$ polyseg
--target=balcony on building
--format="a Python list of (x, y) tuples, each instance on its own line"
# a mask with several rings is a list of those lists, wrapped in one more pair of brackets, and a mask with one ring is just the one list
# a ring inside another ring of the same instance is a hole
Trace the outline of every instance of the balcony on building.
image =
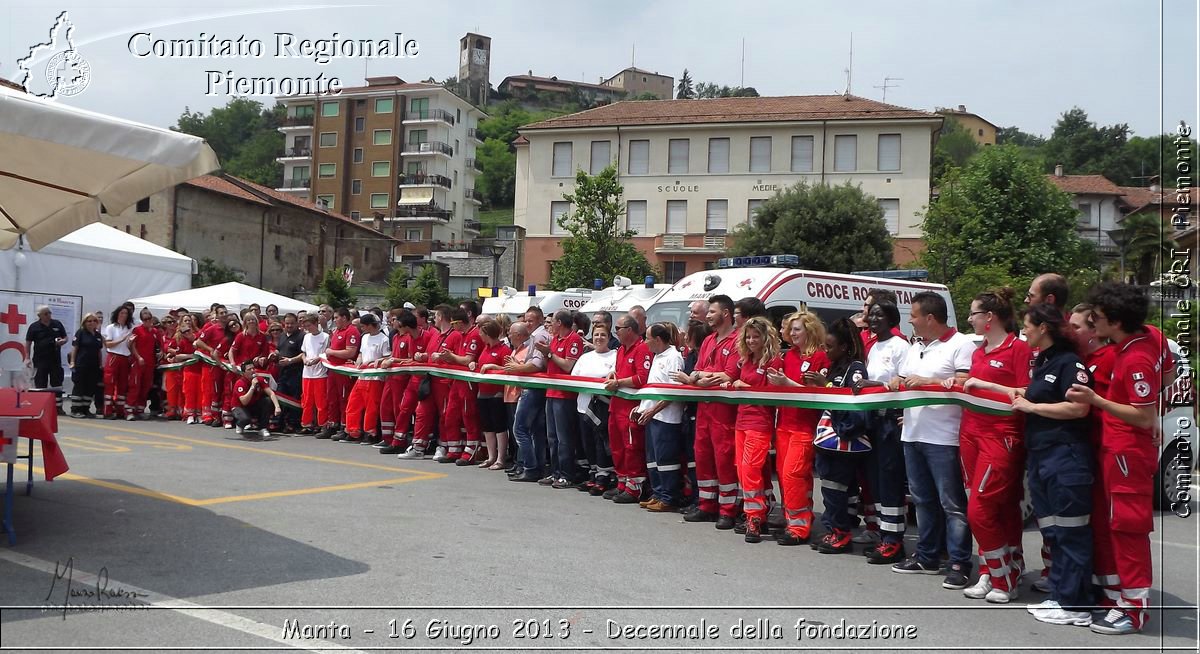
[(469, 219), (465, 219), (464, 222), (464, 227), (466, 230), (473, 231), (477, 233), (481, 232), (481, 223), (479, 220)]
[(405, 144), (402, 151), (402, 156), (412, 156), (441, 155), (449, 158), (453, 157), (454, 151), (453, 147), (443, 142), (433, 141), (424, 141), (426, 142), (408, 143)]
[(310, 147), (293, 147), (291, 148), (285, 148), (282, 155), (276, 158), (277, 161), (284, 161), (296, 159), (306, 159), (311, 157), (312, 152)]
[(478, 126), (474, 128), (467, 128), (467, 138), (474, 140), (478, 144), (483, 144), (483, 136), (479, 131)]
[(398, 178), (398, 183), (401, 188), (408, 187), (431, 187), (436, 186), (448, 189), (452, 189), (452, 180), (445, 176), (437, 174), (425, 173), (411, 173), (407, 174), (400, 174)]
[(441, 122), (451, 126), (455, 124), (455, 116), (447, 111), (435, 108), (431, 108), (423, 111), (411, 112), (406, 114), (402, 123), (403, 125), (437, 122)]
[(276, 190), (287, 192), (307, 192), (311, 187), (311, 179), (306, 177), (297, 179), (284, 177), (276, 187)]
[(483, 203), (483, 197), (481, 193), (474, 189), (464, 189), (464, 196), (467, 201), (480, 205)]
[(449, 223), (453, 216), (453, 212), (439, 207), (435, 204), (401, 204), (396, 207), (392, 219), (403, 221)]
[(310, 115), (308, 116), (290, 116), (283, 118), (279, 130), (282, 131), (303, 130), (312, 128), (314, 124), (314, 116)]
[(655, 237), (654, 249), (656, 253), (667, 254), (690, 254), (694, 253), (703, 254), (724, 252), (726, 248), (726, 235), (715, 234), (662, 234)]
[(468, 172), (472, 170), (479, 172), (483, 172), (483, 167), (479, 160), (474, 158), (467, 158), (465, 161), (465, 166)]

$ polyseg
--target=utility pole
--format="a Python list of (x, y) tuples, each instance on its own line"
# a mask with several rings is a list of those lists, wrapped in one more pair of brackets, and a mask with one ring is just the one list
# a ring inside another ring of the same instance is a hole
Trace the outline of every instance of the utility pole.
[(745, 40), (744, 36), (742, 40), (741, 59), (741, 66), (739, 86), (741, 88), (745, 88), (744, 79), (745, 48)]
[(844, 71), (846, 74), (846, 87), (844, 95), (851, 95), (852, 85), (853, 50), (853, 35), (851, 32), (850, 36), (849, 59), (848, 67)]
[(876, 85), (872, 88), (883, 89), (883, 94), (882, 101), (886, 103), (886, 95), (889, 88), (897, 88), (901, 85), (890, 83), (894, 81), (901, 81), (905, 78), (885, 77), (882, 85)]

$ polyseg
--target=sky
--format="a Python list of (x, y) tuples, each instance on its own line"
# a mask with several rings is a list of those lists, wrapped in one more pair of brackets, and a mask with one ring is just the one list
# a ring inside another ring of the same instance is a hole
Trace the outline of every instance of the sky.
[[(962, 105), (996, 124), (1048, 136), (1060, 114), (1078, 105), (1099, 125), (1127, 123), (1135, 135), (1149, 136), (1197, 119), (1197, 2), (1193, 0), (1003, 0), (899, 2), (786, 1), (768, 2), (613, 0), (606, 2), (492, 1), (291, 4), (238, 1), (112, 0), (85, 4), (5, 0), (0, 3), (0, 78), (21, 78), (16, 62), (47, 37), (59, 13), (67, 10), (76, 50), (91, 69), (87, 88), (59, 102), (152, 125), (170, 127), (184, 110), (207, 111), (230, 100), (223, 87), (211, 88), (209, 70), (245, 77), (297, 78), (338, 77), (344, 87), (361, 85), (364, 75), (396, 75), (409, 82), (457, 75), (459, 38), (469, 30), (492, 37), (491, 83), (495, 88), (507, 75), (528, 74), (595, 82), (631, 64), (678, 78), (686, 67), (695, 81), (753, 86), (763, 95), (829, 94), (845, 92), (853, 38), (852, 94), (882, 100), (884, 77), (894, 78), (885, 98), (889, 103), (924, 110)], [(417, 57), (385, 59), (339, 58), (323, 66), (305, 57), (275, 58), (277, 32), (303, 39), (330, 39), (335, 32), (347, 39), (384, 39), (398, 32), (419, 44)], [(153, 39), (196, 39), (212, 33), (223, 39), (259, 39), (265, 56), (232, 58), (139, 57), (130, 52), (130, 38), (148, 31)], [(39, 91), (53, 48), (33, 62), (31, 89)]]

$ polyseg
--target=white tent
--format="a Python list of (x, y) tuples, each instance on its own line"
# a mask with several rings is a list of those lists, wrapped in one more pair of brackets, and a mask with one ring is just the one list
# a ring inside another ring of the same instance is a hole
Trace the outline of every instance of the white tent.
[(135, 298), (131, 300), (138, 308), (146, 306), (155, 311), (173, 309), (183, 307), (195, 312), (205, 312), (214, 303), (222, 303), (229, 311), (239, 311), (254, 303), (264, 309), (271, 304), (277, 305), (281, 314), (303, 310), (315, 313), (317, 306), (236, 282), (230, 282), (210, 286), (151, 296)]
[[(101, 310), (107, 316), (111, 310), (132, 296), (169, 292), (190, 288), (195, 262), (190, 258), (101, 223), (93, 223), (75, 231), (38, 251), (0, 250), (0, 290), (82, 296), (84, 310), (89, 311)], [(72, 333), (78, 325), (69, 325)]]

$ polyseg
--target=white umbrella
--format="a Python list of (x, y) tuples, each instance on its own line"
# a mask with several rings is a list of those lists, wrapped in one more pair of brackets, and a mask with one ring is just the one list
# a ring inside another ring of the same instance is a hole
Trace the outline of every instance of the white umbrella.
[(229, 282), (210, 286), (131, 299), (130, 301), (137, 307), (147, 307), (154, 311), (164, 311), (181, 307), (196, 312), (206, 312), (212, 303), (219, 303), (225, 306), (228, 310), (240, 312), (251, 304), (258, 304), (263, 311), (268, 305), (273, 304), (279, 308), (281, 314), (303, 310), (313, 312), (317, 311), (317, 306), (237, 282)]
[(23, 237), (35, 251), (87, 224), (99, 221), (101, 202), (110, 214), (121, 213), (141, 199), (163, 189), (219, 169), (219, 163), (213, 150), (200, 138), (78, 109), (29, 95), (0, 85), (0, 249), (9, 249)]

